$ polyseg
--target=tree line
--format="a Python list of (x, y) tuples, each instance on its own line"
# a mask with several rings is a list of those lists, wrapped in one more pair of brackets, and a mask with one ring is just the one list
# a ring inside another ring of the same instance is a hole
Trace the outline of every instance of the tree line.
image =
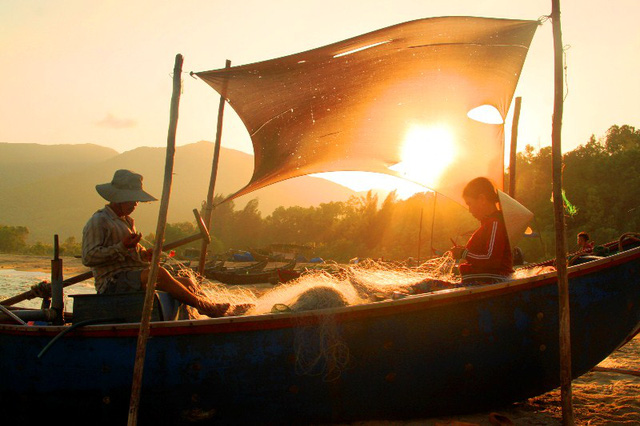
[[(250, 200), (242, 209), (237, 209), (233, 201), (218, 204), (224, 197), (217, 195), (212, 220), (210, 254), (223, 253), (233, 250), (262, 249), (273, 243), (290, 244), (310, 247), (314, 256), (344, 262), (354, 257), (404, 260), (410, 257), (424, 259), (447, 250), (453, 243), (464, 244), (477, 223), (462, 206), (432, 192), (418, 193), (405, 200), (399, 199), (394, 191), (381, 200), (372, 191), (343, 202), (332, 202), (310, 207), (278, 207), (269, 215), (262, 217), (257, 199)], [(566, 197), (566, 232), (572, 250), (575, 236), (579, 231), (586, 231), (597, 244), (615, 240), (625, 232), (635, 231), (640, 223), (640, 131), (629, 125), (613, 125), (601, 139), (592, 136), (588, 142), (564, 154), (563, 185)], [(554, 252), (555, 232), (553, 217), (551, 166), (551, 146), (536, 150), (528, 145), (516, 158), (516, 198), (536, 215), (531, 225), (534, 235), (522, 239), (518, 244), (525, 254), (525, 260), (531, 262), (551, 258)], [(27, 245), (28, 228), (21, 226), (0, 226), (0, 251), (50, 255), (52, 246), (40, 243)], [(183, 222), (166, 225), (165, 240), (169, 242), (197, 233), (196, 223)], [(80, 254), (80, 244), (71, 236), (61, 244), (62, 254)], [(189, 247), (200, 248), (200, 243), (196, 242), (177, 250), (180, 255)], [(145, 235), (145, 244), (153, 244), (154, 235)]]
[[(563, 187), (565, 191), (567, 207), (574, 206), (565, 210), (566, 230), (570, 251), (576, 248), (576, 234), (581, 231), (587, 232), (597, 245), (617, 240), (623, 233), (640, 231), (640, 131), (629, 125), (613, 125), (601, 139), (592, 135), (588, 142), (563, 155)], [(516, 199), (529, 208), (535, 215), (533, 226), (539, 237), (524, 239), (521, 244), (526, 256), (534, 260), (552, 257), (555, 252), (555, 230), (553, 217), (552, 188), (551, 147), (544, 147), (537, 154), (531, 146), (527, 146), (523, 152), (516, 155)]]

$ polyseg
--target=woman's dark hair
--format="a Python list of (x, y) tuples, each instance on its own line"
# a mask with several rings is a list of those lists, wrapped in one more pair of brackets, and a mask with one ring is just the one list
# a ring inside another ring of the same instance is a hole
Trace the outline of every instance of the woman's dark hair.
[(484, 177), (479, 177), (470, 181), (465, 187), (462, 194), (464, 198), (465, 197), (477, 198), (481, 195), (484, 195), (489, 202), (493, 202), (497, 203), (499, 200), (497, 191), (495, 186), (488, 178)]
[(578, 233), (578, 237), (582, 237), (586, 240), (584, 241), (588, 241), (590, 239), (589, 235), (585, 232), (583, 231)]

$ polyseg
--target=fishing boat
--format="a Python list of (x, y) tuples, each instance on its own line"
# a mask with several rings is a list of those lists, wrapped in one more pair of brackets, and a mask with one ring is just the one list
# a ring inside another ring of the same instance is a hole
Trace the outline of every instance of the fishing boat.
[(213, 274), (221, 272), (232, 274), (230, 273), (240, 273), (257, 272), (261, 271), (265, 268), (268, 263), (265, 259), (248, 265), (232, 267), (225, 267), (223, 262), (212, 267), (205, 267), (204, 272), (204, 276), (207, 278), (213, 278)]
[[(289, 313), (192, 321), (158, 321), (151, 324), (142, 394), (140, 419), (145, 423), (184, 424), (196, 419), (235, 424), (348, 421), (363, 419), (411, 418), (486, 410), (543, 393), (559, 386), (557, 276), (553, 272), (524, 279), (479, 287), (455, 289), (396, 300), (303, 313)], [(36, 326), (12, 324), (5, 320), (0, 327), (0, 370), (3, 374), (0, 396), (7, 417), (25, 421), (57, 410), (76, 420), (95, 421), (95, 416), (121, 424), (126, 416), (138, 327), (137, 323), (83, 326), (70, 331), (68, 326)], [(640, 326), (640, 251), (637, 242), (627, 242), (620, 253), (571, 267), (569, 276), (572, 317), (573, 378), (583, 375), (636, 334)], [(305, 375), (296, 368), (296, 353), (302, 348), (322, 356), (318, 334), (325, 318), (331, 318), (335, 328), (334, 341), (348, 349), (348, 360), (336, 380), (326, 380), (324, 375), (331, 362), (328, 357)], [(37, 356), (57, 335), (66, 332), (42, 357)]]
[(207, 274), (207, 278), (213, 279), (225, 284), (231, 284), (235, 285), (242, 284), (247, 284), (270, 283), (274, 284), (278, 282), (278, 270), (289, 270), (294, 268), (296, 264), (295, 260), (280, 267), (276, 267), (268, 270), (260, 271), (251, 270), (231, 271), (212, 271)]
[[(268, 314), (185, 321), (173, 320), (171, 301), (157, 294), (154, 321), (150, 322), (138, 418), (142, 424), (265, 424), (339, 422), (373, 419), (414, 418), (486, 410), (543, 393), (560, 386), (558, 273), (554, 270), (492, 285), (455, 288), (398, 299), (304, 311), (280, 311)], [(456, 17), (425, 19), (391, 27), (308, 52), (266, 62), (195, 74), (219, 90), (240, 115), (257, 145), (254, 175), (250, 183), (232, 197), (296, 176), (324, 171), (365, 169), (404, 176), (401, 171), (387, 167), (400, 161), (400, 149), (388, 147), (391, 133), (400, 131), (396, 125), (382, 126), (385, 109), (366, 109), (385, 102), (397, 113), (412, 111), (411, 121), (446, 112), (466, 111), (484, 101), (493, 104), (505, 118), (530, 40), (539, 22)], [(64, 314), (65, 324), (53, 325), (46, 321), (25, 323), (29, 311), (4, 309), (0, 321), (0, 395), (4, 420), (26, 423), (49, 419), (54, 411), (75, 424), (123, 424), (127, 416), (137, 339), (142, 323), (116, 312), (91, 314), (92, 310), (81, 309), (81, 303), (103, 303), (99, 295), (77, 297), (73, 313)], [(580, 377), (639, 332), (640, 324), (640, 247), (636, 237), (609, 243), (611, 255), (575, 263), (568, 271), (571, 311), (572, 377)], [(489, 151), (503, 158), (501, 150), (491, 146), (503, 136), (502, 127), (463, 122), (458, 138), (474, 145), (466, 154), (486, 160)], [(479, 168), (464, 167), (442, 172), (445, 193), (478, 175), (502, 176), (501, 162), (482, 161)], [(310, 72), (323, 78), (319, 85), (292, 84), (294, 75), (305, 76)], [(326, 120), (330, 112), (343, 118), (347, 126), (339, 129)], [(463, 88), (470, 88), (470, 102), (458, 105)], [(319, 102), (333, 102), (334, 110), (321, 109)], [(283, 89), (285, 98), (270, 95)], [(300, 109), (286, 103), (298, 99)], [(355, 125), (363, 120), (367, 125), (365, 130)], [(412, 109), (424, 101), (426, 109)]]

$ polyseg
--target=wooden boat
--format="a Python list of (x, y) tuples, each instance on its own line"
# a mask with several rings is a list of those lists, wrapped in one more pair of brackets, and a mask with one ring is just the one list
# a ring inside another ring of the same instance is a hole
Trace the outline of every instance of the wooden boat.
[(279, 282), (284, 283), (291, 281), (300, 277), (303, 271), (299, 270), (291, 269), (280, 269), (279, 271), (278, 269), (278, 274)]
[[(143, 424), (184, 424), (193, 422), (223, 424), (280, 424), (424, 417), (494, 408), (554, 389), (560, 385), (558, 335), (558, 277), (552, 272), (498, 284), (454, 289), (367, 304), (318, 310), (192, 321), (165, 320), (164, 313), (151, 323), (138, 419)], [(0, 394), (4, 421), (31, 424), (39, 420), (49, 420), (52, 412), (60, 413), (73, 424), (123, 424), (127, 416), (139, 323), (115, 313), (113, 317), (74, 318), (71, 326), (21, 324), (18, 313), (14, 311), (0, 323)], [(619, 253), (569, 267), (571, 311), (572, 377), (582, 375), (639, 332), (640, 324), (640, 248), (637, 241), (621, 240)], [(413, 32), (395, 26), (368, 38), (358, 38), (315, 52), (279, 59), (280, 69), (300, 74), (303, 67), (311, 67), (313, 75), (332, 64), (330, 60), (361, 52), (405, 53), (402, 74), (422, 44), (402, 45)], [(537, 23), (490, 21), (491, 31), (481, 32), (500, 47), (509, 47), (499, 36), (513, 43), (521, 60)], [(268, 174), (270, 168), (262, 168), (235, 197), (283, 179), (319, 171), (310, 165), (293, 161), (290, 156), (271, 156), (284, 162), (288, 173)], [(259, 110), (274, 128), (256, 128), (252, 135), (273, 142), (273, 135), (280, 137), (278, 121), (302, 126), (306, 121), (287, 115), (273, 117), (273, 111), (260, 102)], [(493, 63), (506, 75), (518, 75), (522, 62), (514, 60), (508, 72), (501, 61), (485, 61), (486, 55), (463, 55), (478, 59), (491, 76)], [(294, 89), (308, 91), (308, 86), (286, 85), (287, 92), (317, 112), (317, 106)], [(417, 93), (416, 83), (433, 84), (434, 80), (416, 65), (416, 80), (406, 88)], [(226, 87), (227, 80), (216, 76), (227, 72), (237, 80), (242, 74), (233, 69), (210, 74), (210, 83)], [(252, 64), (244, 75), (264, 86), (265, 80)], [(372, 57), (377, 72), (375, 80), (387, 85), (392, 79), (381, 79), (384, 62)], [(324, 136), (340, 137), (340, 131), (328, 133), (296, 133), (313, 141)], [(314, 96), (328, 100), (361, 102), (362, 97)], [(441, 42), (423, 45), (444, 52), (441, 32), (433, 31)], [(388, 146), (387, 133), (377, 135), (374, 128), (368, 135)], [(362, 80), (359, 73), (355, 81), (365, 85), (370, 94), (374, 79)], [(458, 23), (468, 29), (480, 18), (464, 18)], [(501, 106), (507, 108), (513, 91), (507, 87)], [(352, 56), (332, 63), (363, 64)], [(246, 94), (229, 89), (228, 99), (244, 98)], [(415, 34), (423, 34), (420, 21), (409, 25)], [(319, 129), (323, 117), (317, 113), (311, 123)], [(309, 157), (329, 162), (329, 152)], [(438, 18), (434, 23), (443, 26), (448, 18)], [(252, 91), (252, 86), (238, 85), (241, 90)], [(420, 91), (418, 102), (423, 103), (426, 94)], [(365, 115), (368, 128), (376, 123)], [(480, 45), (472, 39), (466, 46)], [(334, 158), (345, 160), (339, 151)], [(398, 105), (391, 96), (394, 112)], [(455, 49), (466, 45), (456, 41)], [(368, 49), (353, 49), (356, 44)], [(304, 363), (313, 358), (319, 363)]]
[(265, 260), (268, 261), (274, 261), (272, 257), (266, 254), (261, 253), (255, 250), (248, 250), (249, 252), (254, 258), (255, 259), (259, 261)]
[[(160, 321), (151, 323), (139, 416), (141, 424), (184, 424), (195, 419), (218, 424), (247, 424), (345, 421), (386, 418), (413, 418), (490, 409), (546, 392), (559, 386), (557, 277), (554, 272), (519, 280), (486, 286), (454, 289), (395, 300), (303, 313), (288, 313), (191, 321)], [(5, 421), (32, 421), (56, 411), (75, 422), (95, 423), (95, 417), (121, 425), (126, 418), (138, 329), (138, 323), (87, 325), (70, 331), (70, 327), (17, 325), (6, 319), (0, 327), (0, 397)], [(637, 242), (627, 241), (623, 252), (569, 268), (572, 315), (573, 378), (582, 375), (631, 338), (640, 328), (640, 249)], [(301, 347), (312, 354), (321, 345), (323, 319), (330, 318), (335, 327), (335, 339), (349, 351), (346, 365), (333, 381), (323, 376), (330, 359), (303, 375), (295, 364)], [(38, 355), (54, 337), (67, 331), (40, 359)]]
[(247, 265), (235, 267), (227, 267), (223, 266), (224, 262), (221, 264), (214, 267), (205, 267), (204, 274), (205, 277), (211, 279), (215, 279), (214, 275), (218, 273), (226, 273), (230, 274), (235, 273), (242, 273), (257, 272), (261, 271), (265, 268), (268, 263), (265, 259), (261, 261), (257, 262)]
[(205, 269), (217, 270), (221, 270), (224, 269), (225, 260), (214, 260), (205, 264)]
[(206, 278), (210, 278), (226, 284), (247, 284), (268, 283), (272, 283), (274, 284), (278, 282), (278, 269), (290, 269), (294, 268), (296, 263), (295, 260), (283, 265), (284, 266), (262, 271), (245, 270), (241, 271), (211, 271)]

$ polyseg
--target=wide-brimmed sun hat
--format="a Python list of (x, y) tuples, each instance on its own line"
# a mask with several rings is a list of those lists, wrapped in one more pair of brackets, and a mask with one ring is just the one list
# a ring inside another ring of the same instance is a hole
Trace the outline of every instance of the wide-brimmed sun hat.
[(99, 194), (108, 201), (117, 203), (138, 201), (139, 202), (157, 201), (157, 199), (142, 189), (142, 175), (133, 172), (129, 170), (122, 169), (115, 171), (112, 181), (108, 183), (96, 185), (96, 189)]

